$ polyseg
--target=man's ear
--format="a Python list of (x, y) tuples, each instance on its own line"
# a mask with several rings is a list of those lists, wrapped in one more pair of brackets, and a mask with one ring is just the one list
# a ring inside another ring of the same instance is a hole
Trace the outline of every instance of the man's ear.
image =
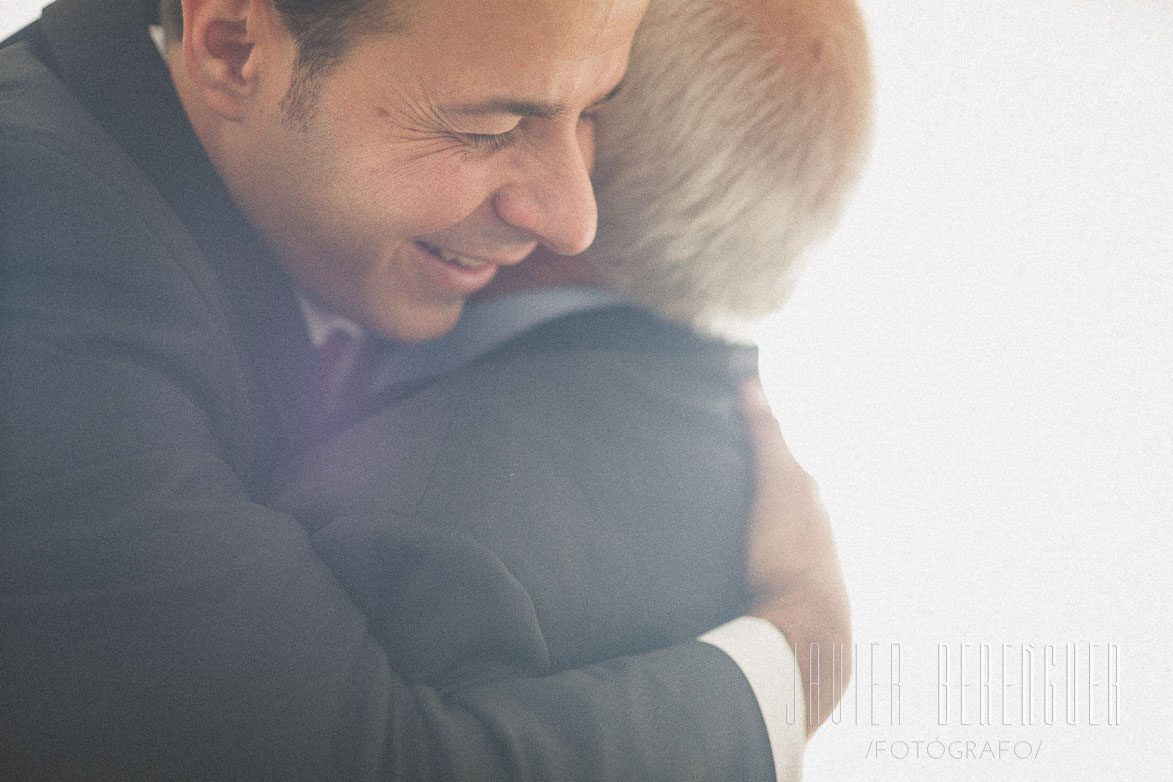
[(272, 70), (277, 63), (279, 33), (284, 31), (269, 0), (183, 0), (183, 57), (191, 81), (200, 92), (209, 108), (224, 119), (239, 122), (246, 116), (249, 101), (257, 94), (266, 69)]

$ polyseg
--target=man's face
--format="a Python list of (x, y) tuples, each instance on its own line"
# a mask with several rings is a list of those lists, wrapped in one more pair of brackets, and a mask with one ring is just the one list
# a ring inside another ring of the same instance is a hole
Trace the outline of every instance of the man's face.
[(217, 161), (236, 199), (283, 261), (298, 285), (321, 303), (388, 337), (415, 340), (439, 336), (456, 323), (466, 297), (488, 283), (499, 265), (518, 263), (540, 244), (565, 255), (580, 252), (594, 239), (596, 210), (588, 176), (592, 155), (591, 111), (618, 85), (646, 0), (423, 0), (407, 3), (405, 31), (360, 37), (345, 58), (321, 78), (307, 123), (291, 123), (282, 108), (295, 53), (291, 39), (284, 45), (285, 77), (260, 80), (256, 107), (240, 126), (231, 162)]

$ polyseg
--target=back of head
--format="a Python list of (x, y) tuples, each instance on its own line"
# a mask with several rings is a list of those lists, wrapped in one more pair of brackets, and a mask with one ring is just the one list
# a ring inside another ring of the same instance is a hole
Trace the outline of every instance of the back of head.
[(779, 307), (793, 286), (801, 254), (832, 231), (861, 168), (870, 138), (871, 79), (866, 37), (855, 0), (653, 0), (635, 40), (624, 90), (597, 114), (595, 184), (599, 209), (598, 239), (588, 253), (591, 264), (609, 286), (667, 317), (703, 327), (749, 321)]

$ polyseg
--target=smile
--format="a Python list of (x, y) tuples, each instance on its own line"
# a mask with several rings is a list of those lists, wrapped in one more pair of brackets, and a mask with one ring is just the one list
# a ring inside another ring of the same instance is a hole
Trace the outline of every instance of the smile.
[(485, 266), (490, 265), (490, 261), (449, 251), (445, 249), (436, 247), (422, 242), (418, 242), (419, 245), (429, 252), (438, 257), (447, 263), (468, 269), (477, 269)]

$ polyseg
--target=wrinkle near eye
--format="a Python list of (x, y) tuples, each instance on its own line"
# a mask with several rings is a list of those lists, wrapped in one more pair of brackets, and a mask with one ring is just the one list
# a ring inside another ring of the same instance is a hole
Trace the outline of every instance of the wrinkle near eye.
[(380, 124), (376, 131), (378, 146), (393, 144), (406, 154), (395, 161), (394, 165), (410, 164), (417, 160), (430, 159), (436, 156), (467, 148), (466, 135), (446, 121), (442, 113), (427, 101), (402, 101), (390, 111), (384, 104), (374, 108)]

